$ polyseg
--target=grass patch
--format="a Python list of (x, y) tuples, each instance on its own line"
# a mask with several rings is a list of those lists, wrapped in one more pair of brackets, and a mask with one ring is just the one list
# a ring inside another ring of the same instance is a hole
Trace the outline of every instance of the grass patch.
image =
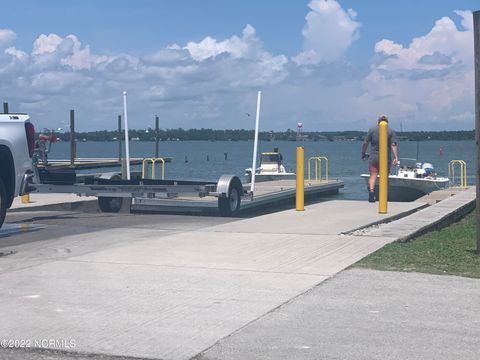
[(475, 254), (476, 244), (476, 224), (475, 213), (471, 213), (461, 220), (441, 230), (428, 233), (411, 241), (403, 243), (398, 242), (387, 245), (356, 263), (354, 267), (393, 271), (418, 272), (437, 274), (448, 274), (476, 278), (480, 278), (480, 256)]

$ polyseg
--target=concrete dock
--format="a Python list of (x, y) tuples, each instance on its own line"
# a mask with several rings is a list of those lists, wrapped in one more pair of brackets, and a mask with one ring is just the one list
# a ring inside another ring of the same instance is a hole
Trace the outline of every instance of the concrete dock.
[[(378, 205), (361, 201), (332, 200), (306, 206), (304, 213), (289, 210), (248, 218), (232, 218), (161, 215), (101, 214), (92, 208), (69, 211), (38, 208), (34, 211), (16, 211), (8, 215), (9, 226), (32, 226), (32, 231), (0, 238), (0, 251), (6, 255), (0, 258), (0, 307), (3, 311), (1, 337), (9, 339), (27, 339), (31, 341), (46, 339), (66, 340), (49, 346), (37, 346), (32, 349), (7, 350), (4, 354), (32, 359), (45, 348), (61, 350), (60, 357), (79, 353), (85, 356), (114, 355), (156, 359), (335, 358), (386, 358), (398, 349), (396, 343), (375, 341), (369, 353), (363, 353), (369, 337), (357, 337), (347, 329), (351, 325), (362, 329), (362, 323), (356, 323), (356, 311), (348, 311), (350, 318), (339, 317), (312, 325), (319, 307), (335, 315), (334, 304), (355, 298), (362, 288), (362, 270), (353, 274), (350, 290), (348, 274), (340, 278), (340, 291), (335, 284), (336, 274), (387, 243), (424, 231), (429, 218), (434, 219), (437, 226), (471, 207), (476, 195), (473, 188), (428, 207), (423, 203), (390, 203), (388, 215), (378, 215)], [(462, 358), (473, 359), (479, 344), (466, 339), (479, 339), (480, 322), (459, 322), (455, 331), (446, 329), (431, 333), (409, 324), (411, 314), (403, 308), (401, 334), (416, 334), (414, 338), (435, 341), (435, 353), (444, 354), (462, 344)], [(341, 337), (348, 344), (336, 352), (334, 347), (317, 346), (323, 342), (316, 335), (320, 329), (335, 327), (337, 321), (340, 337), (344, 330), (351, 335)], [(286, 322), (290, 315), (306, 317), (299, 323)], [(478, 313), (480, 304), (469, 304), (471, 313)], [(455, 300), (462, 304), (469, 296), (468, 292)], [(431, 321), (427, 312), (422, 312), (425, 322)], [(328, 297), (328, 289), (336, 289), (332, 297)], [(419, 354), (429, 354), (425, 349), (419, 347)], [(389, 326), (387, 331), (396, 331), (395, 326)], [(316, 308), (309, 299), (314, 296)], [(295, 334), (303, 334), (304, 342)], [(287, 333), (278, 331), (282, 325)], [(369, 272), (366, 277), (376, 279)], [(313, 347), (318, 352), (307, 352)]]

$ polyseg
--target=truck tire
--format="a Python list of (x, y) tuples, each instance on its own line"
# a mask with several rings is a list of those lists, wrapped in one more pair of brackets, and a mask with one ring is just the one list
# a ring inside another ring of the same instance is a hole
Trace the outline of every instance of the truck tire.
[(99, 207), (102, 212), (111, 213), (118, 213), (120, 210), (122, 206), (123, 202), (123, 198), (121, 197), (98, 197), (98, 203)]
[(4, 222), (6, 214), (7, 206), (7, 196), (5, 187), (2, 178), (0, 178), (0, 228), (1, 228)]
[(240, 207), (241, 197), (243, 193), (243, 189), (242, 185), (235, 182), (233, 182), (230, 187), (228, 193), (228, 197), (218, 197), (218, 206), (220, 215), (225, 217), (230, 216), (234, 216), (238, 214)]

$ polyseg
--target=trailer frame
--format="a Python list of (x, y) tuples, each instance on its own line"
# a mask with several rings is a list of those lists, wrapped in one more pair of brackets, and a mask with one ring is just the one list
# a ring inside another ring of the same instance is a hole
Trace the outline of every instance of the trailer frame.
[[(72, 193), (81, 196), (92, 196), (98, 198), (99, 207), (102, 212), (117, 212), (121, 209), (124, 198), (174, 198), (180, 195), (195, 195), (201, 198), (210, 196), (218, 198), (218, 209), (221, 216), (235, 216), (239, 212), (241, 199), (248, 197), (248, 192), (244, 190), (240, 179), (235, 175), (222, 175), (217, 183), (205, 181), (145, 179), (122, 180), (118, 173), (104, 173), (99, 176), (85, 179), (85, 183), (69, 183), (52, 180), (46, 183), (29, 183), (29, 192), (48, 193)], [(35, 179), (40, 179), (37, 172)]]

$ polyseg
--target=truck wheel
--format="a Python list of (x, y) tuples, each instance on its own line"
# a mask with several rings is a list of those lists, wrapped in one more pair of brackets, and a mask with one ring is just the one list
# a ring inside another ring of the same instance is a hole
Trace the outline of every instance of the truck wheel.
[(234, 216), (239, 213), (241, 199), (241, 195), (243, 192), (242, 186), (234, 182), (230, 186), (227, 197), (218, 197), (218, 206), (221, 216)]
[(102, 212), (113, 213), (118, 213), (120, 210), (122, 206), (123, 202), (123, 198), (121, 197), (98, 197), (98, 203), (99, 207)]
[(6, 214), (7, 206), (7, 196), (5, 187), (2, 179), (0, 177), (0, 228), (1, 228), (4, 222)]

